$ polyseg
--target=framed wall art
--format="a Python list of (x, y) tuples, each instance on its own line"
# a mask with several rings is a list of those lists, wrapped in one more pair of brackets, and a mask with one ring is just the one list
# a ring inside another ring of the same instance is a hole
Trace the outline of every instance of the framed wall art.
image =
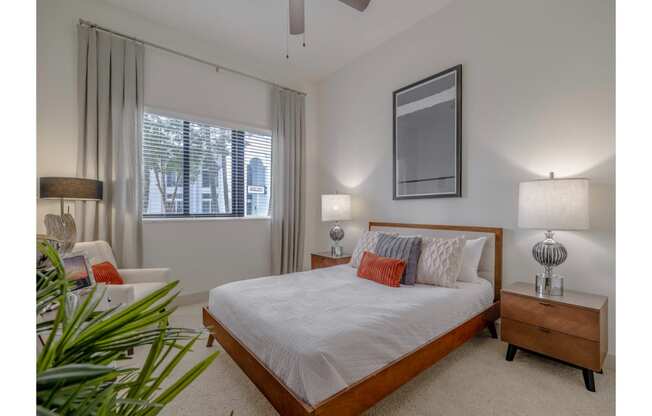
[(462, 193), (462, 66), (458, 65), (393, 92), (393, 199), (437, 198), (444, 197), (460, 197)]

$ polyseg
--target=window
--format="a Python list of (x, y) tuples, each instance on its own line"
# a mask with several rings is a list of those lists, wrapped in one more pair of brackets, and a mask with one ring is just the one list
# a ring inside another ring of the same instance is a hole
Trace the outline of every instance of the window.
[(244, 138), (245, 142), (244, 153), (245, 170), (246, 176), (245, 180), (246, 212), (246, 216), (265, 216), (269, 215), (269, 207), (271, 183), (271, 137), (245, 133)]
[(225, 216), (230, 217), (255, 216), (267, 216), (269, 212), (271, 181), (271, 137), (242, 130), (224, 128), (213, 124), (199, 122), (145, 112), (143, 126), (143, 160), (144, 164), (143, 187), (143, 216), (158, 217)]
[(209, 170), (203, 170), (202, 173), (202, 187), (205, 188), (210, 187), (211, 176)]
[(175, 184), (177, 181), (178, 176), (176, 171), (166, 172), (166, 183), (171, 184)]

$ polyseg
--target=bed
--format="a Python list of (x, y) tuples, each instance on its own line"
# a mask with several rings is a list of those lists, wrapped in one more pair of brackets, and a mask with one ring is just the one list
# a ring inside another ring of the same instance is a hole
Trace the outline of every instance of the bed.
[(480, 262), (479, 271), (482, 281), (475, 283), (461, 283), (453, 289), (424, 285), (406, 286), (391, 288), (356, 277), (356, 270), (348, 264), (305, 272), (233, 282), (210, 291), (209, 305), (203, 309), (204, 324), (210, 331), (208, 346), (216, 339), (273, 405), (281, 415), (355, 415), (362, 412), (487, 327), (496, 336), (494, 322), (499, 316), (499, 296), (501, 283), (502, 229), (485, 227), (424, 225), (371, 222), (368, 229), (397, 233), (402, 235), (488, 237)]

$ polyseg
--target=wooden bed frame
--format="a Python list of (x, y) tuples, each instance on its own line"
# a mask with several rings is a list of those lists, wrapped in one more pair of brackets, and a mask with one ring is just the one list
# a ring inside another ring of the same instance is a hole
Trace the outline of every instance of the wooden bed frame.
[(485, 310), (455, 328), (392, 362), (314, 406), (308, 404), (299, 398), (241, 342), (217, 319), (209, 312), (208, 307), (203, 307), (203, 322), (210, 332), (207, 344), (209, 348), (216, 339), (280, 414), (286, 416), (331, 415), (343, 416), (358, 415), (382, 399), (486, 328), (491, 332), (492, 337), (497, 338), (495, 320), (500, 317), (500, 295), (502, 272), (502, 228), (465, 226), (410, 224), (379, 222), (370, 222), (368, 227), (390, 227), (488, 233), (494, 234), (495, 240), (494, 279), (495, 296), (494, 303)]

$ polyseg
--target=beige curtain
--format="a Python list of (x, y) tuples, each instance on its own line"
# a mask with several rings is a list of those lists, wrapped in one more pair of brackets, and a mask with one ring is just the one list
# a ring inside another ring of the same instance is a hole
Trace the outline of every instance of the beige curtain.
[(142, 200), (141, 195), (142, 125), (144, 90), (144, 45), (99, 30), (79, 25), (78, 30), (79, 57), (78, 74), (79, 130), (77, 176), (98, 179), (104, 182), (104, 199), (100, 202), (81, 202), (77, 204), (76, 215), (81, 241), (104, 240), (110, 243), (120, 268), (142, 266)]
[(285, 90), (275, 89), (273, 97), (272, 175), (271, 234), (272, 274), (290, 273), (303, 270), (303, 262), (305, 203), (305, 96)]

